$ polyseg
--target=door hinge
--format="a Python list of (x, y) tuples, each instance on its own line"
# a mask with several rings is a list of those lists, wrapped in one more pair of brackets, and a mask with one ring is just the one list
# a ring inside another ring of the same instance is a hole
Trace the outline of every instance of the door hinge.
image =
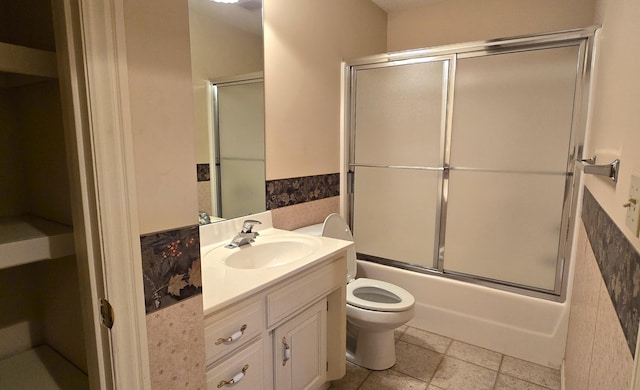
[(100, 298), (100, 311), (101, 321), (102, 325), (110, 329), (113, 327), (114, 321), (114, 314), (113, 309), (110, 303), (105, 298)]
[(329, 303), (327, 300), (326, 305), (326, 310), (328, 313), (329, 309)]
[(329, 369), (329, 364), (327, 360), (326, 365), (326, 370), (328, 373)]

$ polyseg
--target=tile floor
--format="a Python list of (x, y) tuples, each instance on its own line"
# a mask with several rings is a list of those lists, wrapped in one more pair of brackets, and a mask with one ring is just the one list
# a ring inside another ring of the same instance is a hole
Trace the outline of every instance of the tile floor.
[(396, 330), (396, 344), (397, 362), (392, 368), (382, 371), (372, 371), (347, 362), (347, 374), (341, 380), (333, 382), (330, 390), (487, 390), (560, 390), (560, 375), (559, 371), (515, 358), (412, 327), (405, 326)]

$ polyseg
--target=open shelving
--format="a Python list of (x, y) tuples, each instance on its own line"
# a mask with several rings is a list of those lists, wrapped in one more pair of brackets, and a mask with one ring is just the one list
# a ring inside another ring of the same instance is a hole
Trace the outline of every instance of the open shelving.
[(87, 376), (63, 357), (47, 345), (41, 346), (31, 349), (0, 361), (0, 389), (27, 389), (50, 390), (85, 390), (89, 388)]
[(28, 216), (20, 217), (0, 217), (0, 269), (16, 266), (40, 260), (53, 259), (74, 254), (74, 241), (72, 228), (67, 226), (36, 217)]

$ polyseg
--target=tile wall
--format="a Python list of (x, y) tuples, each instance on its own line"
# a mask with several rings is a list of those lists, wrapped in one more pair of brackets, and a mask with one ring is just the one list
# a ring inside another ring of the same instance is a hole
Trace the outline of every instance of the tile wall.
[(585, 189), (582, 217), (577, 246), (576, 264), (566, 351), (565, 356), (565, 378), (567, 390), (629, 389), (631, 381), (640, 307), (638, 303), (639, 290), (636, 286), (640, 281), (635, 272), (640, 264), (640, 258), (619, 229), (603, 210), (589, 191)]
[(202, 310), (202, 288), (199, 225), (194, 225), (172, 230), (141, 235), (141, 246), (144, 290), (151, 384), (152, 390), (171, 390), (175, 389), (202, 390), (206, 389), (205, 376), (204, 326)]

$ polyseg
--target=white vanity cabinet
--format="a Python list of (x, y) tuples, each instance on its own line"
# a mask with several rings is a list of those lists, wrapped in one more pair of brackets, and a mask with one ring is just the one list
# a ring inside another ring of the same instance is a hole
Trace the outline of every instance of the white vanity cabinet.
[(328, 381), (343, 377), (345, 368), (346, 310), (345, 301), (346, 288), (345, 279), (346, 261), (345, 252), (343, 251), (300, 272), (293, 272), (246, 297), (231, 301), (223, 307), (205, 316), (205, 335), (208, 389), (260, 389), (295, 390), (328, 388)]

